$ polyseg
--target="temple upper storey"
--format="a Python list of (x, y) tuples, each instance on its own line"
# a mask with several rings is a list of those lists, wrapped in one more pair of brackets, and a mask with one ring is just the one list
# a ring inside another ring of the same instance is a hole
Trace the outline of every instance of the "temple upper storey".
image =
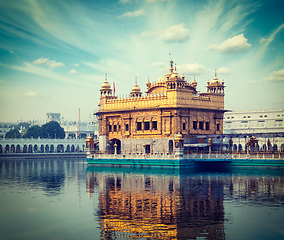
[(220, 83), (215, 69), (215, 77), (211, 82), (207, 82), (207, 93), (199, 93), (197, 89), (197, 82), (195, 79), (191, 82), (187, 81), (184, 76), (180, 76), (177, 71), (176, 64), (173, 68), (173, 61), (170, 61), (170, 65), (169, 72), (155, 82), (151, 83), (148, 77), (146, 84), (147, 91), (143, 94), (137, 83), (137, 79), (136, 78), (135, 83), (129, 95), (125, 97), (112, 96), (112, 90), (106, 78), (101, 89), (101, 99), (99, 105), (99, 111), (108, 111), (130, 109), (136, 108), (163, 107), (163, 108), (168, 107), (174, 108), (178, 107), (197, 108), (220, 109), (224, 109), (224, 82)]

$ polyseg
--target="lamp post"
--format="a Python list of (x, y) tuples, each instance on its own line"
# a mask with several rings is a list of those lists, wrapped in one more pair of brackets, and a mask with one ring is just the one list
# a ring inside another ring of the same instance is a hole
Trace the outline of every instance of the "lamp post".
[(232, 150), (233, 142), (232, 138), (229, 139), (230, 150), (232, 154), (232, 152), (233, 148)]
[(211, 155), (211, 152), (212, 140), (210, 137), (208, 140), (209, 151), (209, 155)]
[(117, 146), (116, 141), (114, 145), (115, 150), (115, 154), (114, 152), (115, 158), (117, 155)]

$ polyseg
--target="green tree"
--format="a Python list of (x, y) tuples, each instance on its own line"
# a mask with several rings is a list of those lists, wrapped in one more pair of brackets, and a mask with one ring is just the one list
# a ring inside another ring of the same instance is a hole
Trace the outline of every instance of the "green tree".
[(50, 138), (54, 139), (55, 138), (64, 139), (65, 137), (65, 133), (64, 129), (60, 126), (58, 122), (54, 121), (51, 121), (43, 125), (42, 126), (40, 130), (40, 137), (43, 138)]
[(40, 137), (41, 131), (41, 127), (40, 127), (36, 125), (33, 125), (35, 126), (31, 126), (30, 129), (29, 127), (25, 135), (23, 136), (26, 138), (36, 138)]
[(22, 137), (20, 133), (17, 129), (12, 129), (6, 133), (5, 137), (8, 138), (21, 138)]

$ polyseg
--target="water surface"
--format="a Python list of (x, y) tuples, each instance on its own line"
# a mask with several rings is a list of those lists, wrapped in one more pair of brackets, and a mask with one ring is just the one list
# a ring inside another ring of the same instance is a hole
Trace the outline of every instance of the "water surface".
[(284, 173), (283, 169), (269, 167), (251, 168), (211, 167), (186, 168), (181, 170), (164, 168), (106, 167), (98, 167), (90, 166), (82, 159), (9, 160), (0, 159), (0, 227), (1, 239), (284, 239)]

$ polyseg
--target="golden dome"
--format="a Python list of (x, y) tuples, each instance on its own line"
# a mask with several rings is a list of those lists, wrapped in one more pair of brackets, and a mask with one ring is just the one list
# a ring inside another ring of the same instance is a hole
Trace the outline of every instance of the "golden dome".
[(177, 135), (176, 134), (175, 140), (183, 140), (183, 137), (181, 133), (179, 131)]
[(194, 79), (192, 83), (191, 82), (192, 87), (196, 88), (197, 84), (197, 81), (195, 80), (195, 76)]
[(141, 90), (137, 83), (137, 78), (135, 78), (135, 84), (132, 89), (132, 93), (141, 93)]
[(132, 91), (133, 92), (141, 92), (141, 90), (139, 86), (138, 87), (137, 83), (133, 86)]
[(148, 80), (146, 83), (147, 88), (150, 88), (151, 86), (151, 82), (149, 81), (149, 77)]
[(214, 78), (211, 83), (219, 83), (219, 82), (218, 78)]
[(102, 83), (101, 89), (110, 89), (111, 87), (106, 78), (103, 84)]
[(94, 141), (92, 136), (90, 135), (89, 135), (86, 141), (89, 142), (90, 142)]
[(220, 83), (218, 78), (217, 77), (217, 73), (215, 69), (215, 76), (211, 83)]

